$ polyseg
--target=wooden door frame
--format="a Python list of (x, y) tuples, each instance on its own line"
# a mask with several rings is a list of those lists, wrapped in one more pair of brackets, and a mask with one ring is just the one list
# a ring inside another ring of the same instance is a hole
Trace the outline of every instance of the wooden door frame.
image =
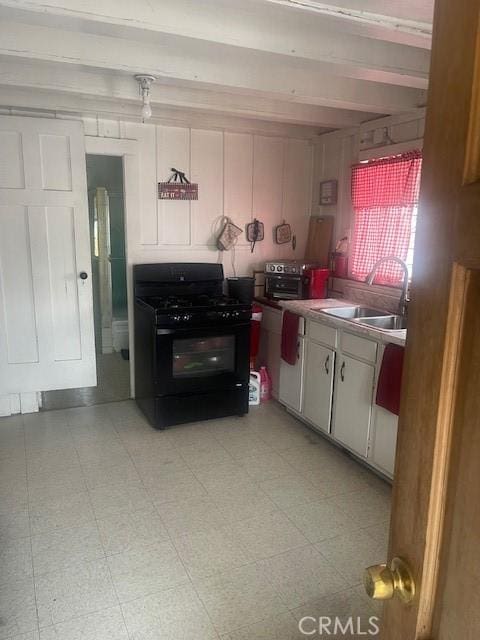
[[(441, 582), (445, 569), (442, 558), (449, 544), (447, 515), (449, 494), (452, 488), (452, 449), (460, 431), (457, 419), (460, 358), (463, 346), (465, 305), (473, 270), (479, 267), (480, 226), (478, 222), (479, 181), (480, 175), (478, 95), (480, 71), (480, 6), (478, 0), (462, 0), (458, 4), (447, 0), (437, 0), (435, 7), (431, 71), (425, 132), (424, 156), (413, 272), (412, 293), (398, 437), (388, 560), (400, 555), (412, 567), (418, 594), (409, 606), (394, 598), (386, 603), (382, 620), (384, 640), (430, 639), (434, 637), (435, 612), (440, 609)], [(465, 602), (471, 594), (464, 591)]]
[(121, 139), (89, 136), (85, 135), (85, 155), (101, 155), (121, 157), (123, 161), (124, 217), (125, 246), (127, 277), (127, 310), (129, 345), (130, 394), (133, 399), (135, 395), (134, 362), (134, 303), (132, 273), (132, 267), (135, 250), (139, 242), (138, 210), (140, 202), (138, 141), (133, 139)]

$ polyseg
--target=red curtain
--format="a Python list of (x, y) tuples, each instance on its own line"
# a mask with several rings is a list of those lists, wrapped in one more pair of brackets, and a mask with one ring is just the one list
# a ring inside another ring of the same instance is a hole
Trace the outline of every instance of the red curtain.
[[(406, 259), (412, 231), (412, 217), (418, 201), (422, 158), (420, 151), (413, 151), (405, 154), (355, 165), (352, 170), (352, 200), (354, 212), (354, 229), (351, 260), (351, 274), (354, 279), (364, 281), (377, 260), (388, 256), (396, 256), (404, 260)], [(387, 262), (378, 269), (375, 282), (379, 284), (396, 285), (401, 282), (403, 275), (401, 268), (394, 262)]]

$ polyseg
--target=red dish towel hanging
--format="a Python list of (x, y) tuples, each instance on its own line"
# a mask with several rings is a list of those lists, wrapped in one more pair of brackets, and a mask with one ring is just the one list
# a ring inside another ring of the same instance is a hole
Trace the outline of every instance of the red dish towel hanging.
[(385, 409), (398, 416), (399, 414), (404, 354), (404, 347), (394, 344), (387, 344), (384, 353), (378, 381), (376, 399), (376, 404)]
[(283, 314), (281, 344), (281, 358), (288, 364), (293, 365), (297, 363), (298, 345), (298, 336), (300, 316), (286, 310)]

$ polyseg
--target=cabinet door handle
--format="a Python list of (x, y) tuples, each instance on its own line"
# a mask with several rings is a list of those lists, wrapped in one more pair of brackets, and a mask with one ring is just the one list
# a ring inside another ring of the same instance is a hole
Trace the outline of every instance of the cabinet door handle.
[(344, 373), (345, 369), (345, 360), (342, 364), (340, 371), (341, 382), (342, 381), (343, 383), (345, 379)]
[(329, 374), (329, 365), (330, 355), (327, 355), (324, 365), (325, 370), (327, 375)]

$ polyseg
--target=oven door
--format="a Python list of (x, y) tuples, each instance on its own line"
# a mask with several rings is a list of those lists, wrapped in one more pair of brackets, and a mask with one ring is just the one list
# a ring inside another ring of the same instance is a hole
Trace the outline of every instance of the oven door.
[(157, 328), (154, 361), (154, 382), (156, 395), (167, 395), (187, 393), (201, 393), (217, 390), (237, 388), (248, 384), (249, 374), (250, 322), (214, 328), (205, 327), (165, 329)]
[(285, 299), (302, 299), (304, 296), (304, 284), (302, 276), (278, 275), (273, 275), (267, 274), (265, 278), (265, 295), (270, 298)]

